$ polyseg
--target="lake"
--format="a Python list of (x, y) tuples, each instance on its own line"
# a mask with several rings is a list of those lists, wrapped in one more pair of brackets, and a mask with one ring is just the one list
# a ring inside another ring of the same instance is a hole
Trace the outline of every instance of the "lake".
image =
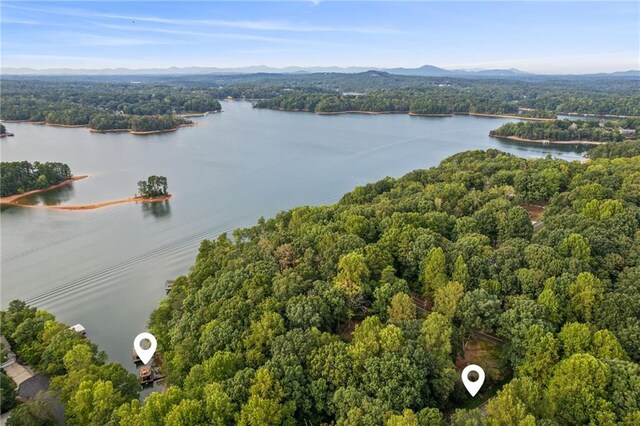
[(164, 205), (122, 204), (91, 211), (68, 211), (7, 207), (1, 211), (1, 308), (17, 297), (55, 314), (58, 320), (70, 324), (82, 323), (87, 329), (89, 337), (118, 362), (135, 372), (131, 359), (133, 337), (145, 329), (147, 318), (164, 294), (164, 281), (186, 273), (193, 263), (201, 240), (253, 224), (260, 216), (271, 217), (279, 211), (301, 205), (331, 204), (356, 186), (389, 176), (398, 177), (414, 169), (432, 167), (451, 154), (472, 149), (496, 148), (524, 157), (557, 156), (571, 161), (582, 157), (570, 147), (512, 144), (488, 137), (488, 132), (511, 120), (462, 116), (442, 118), (412, 117), (405, 115), (338, 115), (332, 116), (253, 109), (249, 102), (223, 102), (223, 113), (193, 119), (199, 124), (170, 133), (145, 136), (91, 133), (85, 129), (70, 129), (11, 122), (6, 127), (16, 136), (0, 140), (1, 161), (59, 161), (69, 164), (74, 174), (90, 174), (88, 178), (61, 189), (30, 199), (32, 203), (61, 204), (92, 203), (131, 196), (137, 191), (137, 181), (154, 174), (167, 176), (173, 199)]

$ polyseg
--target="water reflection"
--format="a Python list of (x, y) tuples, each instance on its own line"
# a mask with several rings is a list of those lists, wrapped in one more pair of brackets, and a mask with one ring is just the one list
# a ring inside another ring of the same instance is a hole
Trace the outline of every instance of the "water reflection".
[(553, 157), (562, 159), (565, 155), (569, 157), (569, 160), (574, 159), (576, 153), (582, 155), (595, 146), (588, 146), (581, 144), (548, 144), (546, 145), (535, 142), (519, 141), (505, 140), (498, 138), (493, 138), (497, 141), (500, 148), (506, 151), (512, 151), (514, 150), (522, 152), (521, 154), (516, 154), (524, 157), (535, 156), (535, 154), (541, 154), (545, 153)]
[(48, 206), (59, 205), (70, 200), (74, 195), (73, 182), (53, 190), (32, 195), (18, 200), (18, 204), (29, 205), (36, 205), (43, 204)]
[(164, 218), (168, 218), (170, 216), (171, 212), (169, 201), (166, 201), (150, 203), (141, 203), (143, 213), (145, 217), (152, 216), (158, 219)]

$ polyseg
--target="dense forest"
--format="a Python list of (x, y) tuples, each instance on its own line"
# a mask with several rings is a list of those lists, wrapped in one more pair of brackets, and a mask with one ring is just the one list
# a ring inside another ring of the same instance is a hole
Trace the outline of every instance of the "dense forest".
[[(293, 92), (342, 94), (347, 93), (367, 93), (383, 90), (401, 91), (427, 95), (438, 94), (444, 87), (464, 97), (466, 92), (490, 99), (522, 102), (521, 107), (544, 111), (623, 115), (640, 115), (640, 88), (637, 77), (605, 76), (558, 76), (526, 75), (507, 77), (437, 77), (400, 75), (374, 70), (360, 73), (283, 73), (177, 75), (171, 76), (136, 76), (138, 80), (147, 84), (179, 85), (192, 88), (208, 87), (215, 91), (219, 100), (226, 97), (253, 99), (268, 99)], [(131, 76), (45, 76), (37, 78), (53, 82), (72, 81), (123, 83), (130, 81)], [(27, 80), (34, 77), (12, 77), (12, 79)]]
[(255, 103), (255, 107), (313, 112), (337, 112), (352, 111), (375, 112), (407, 112), (418, 115), (466, 113), (487, 114), (503, 114), (537, 118), (555, 118), (556, 114), (572, 112), (598, 114), (640, 115), (640, 95), (631, 100), (619, 99), (597, 100), (595, 95), (585, 92), (583, 102), (567, 99), (563, 103), (547, 97), (551, 95), (540, 95), (536, 98), (530, 98), (522, 88), (502, 87), (491, 84), (469, 88), (447, 84), (417, 89), (384, 89), (355, 94), (290, 92), (274, 98), (260, 100)]
[[(523, 159), (494, 150), (464, 152), (446, 159), (436, 168), (416, 170), (399, 179), (388, 178), (356, 189), (331, 206), (299, 207), (214, 241), (203, 241), (189, 276), (181, 276), (150, 318), (149, 328), (157, 340), (169, 386), (163, 394), (153, 394), (142, 406), (128, 386), (130, 378), (113, 365), (109, 370), (88, 342), (77, 349), (75, 338), (65, 332), (51, 333), (46, 315), (16, 303), (2, 317), (4, 329), (21, 355), (43, 370), (60, 375), (53, 382), (65, 403), (69, 424), (240, 425), (293, 425), (293, 424), (384, 425), (638, 424), (640, 422), (640, 157), (616, 157), (616, 152), (599, 147), (593, 150), (593, 160), (583, 164), (552, 159)], [(487, 376), (483, 390), (472, 400), (463, 389), (459, 379), (461, 368), (475, 362), (483, 367)], [(618, 144), (617, 155), (634, 155), (638, 150), (638, 142)], [(528, 213), (533, 205), (545, 207), (535, 231)]]
[[(551, 159), (525, 160), (495, 151), (475, 151), (452, 156), (435, 169), (416, 171), (398, 180), (388, 179), (354, 190), (333, 206), (298, 208), (213, 242), (204, 242), (190, 276), (179, 278), (168, 297), (152, 316), (150, 326), (160, 343), (168, 376), (183, 400), (173, 409), (190, 412), (197, 425), (212, 420), (198, 401), (208, 401), (212, 392), (224, 403), (224, 420), (234, 419), (241, 424), (272, 424), (336, 422), (340, 424), (437, 424), (443, 417), (452, 424), (471, 424), (483, 414), (476, 409), (455, 409), (472, 405), (458, 382), (460, 367), (472, 360), (486, 368), (490, 384), (506, 383), (487, 406), (485, 420), (493, 424), (531, 424), (538, 418), (561, 424), (614, 423), (636, 424), (640, 418), (640, 299), (637, 276), (640, 272), (638, 231), (640, 158), (568, 163)], [(544, 225), (534, 233), (525, 203), (545, 204)], [(496, 335), (505, 343), (489, 345), (477, 337), (477, 330)], [(149, 414), (144, 409), (127, 411), (124, 418), (140, 421)], [(488, 349), (477, 359), (478, 347)]]
[(383, 90), (360, 94), (311, 93), (293, 92), (275, 98), (262, 100), (255, 102), (254, 106), (258, 108), (325, 113), (347, 112), (351, 111), (368, 112), (402, 112), (417, 115), (446, 115), (466, 113), (479, 114), (504, 114), (516, 116), (540, 118), (556, 118), (553, 112), (530, 109), (523, 109), (519, 107), (519, 102), (512, 100), (491, 99), (484, 96), (452, 91), (446, 88), (441, 88), (440, 93), (429, 93), (408, 91)]
[(25, 120), (35, 122), (46, 122), (50, 124), (86, 126), (99, 130), (131, 129), (137, 131), (165, 130), (189, 122), (176, 115), (192, 113), (201, 113), (221, 110), (221, 105), (216, 99), (216, 92), (206, 88), (190, 88), (182, 86), (69, 82), (21, 81), (3, 80), (2, 105), (2, 120)]
[(42, 163), (38, 162), (31, 163), (27, 161), (22, 161), (18, 162), (0, 162), (0, 195), (4, 197), (39, 189), (44, 189), (62, 182), (72, 177), (71, 171), (68, 165), (62, 163), (52, 162), (46, 162)]
[[(640, 92), (636, 80), (628, 79), (611, 80), (577, 79), (573, 81), (549, 78), (545, 79), (472, 79), (399, 76), (380, 72), (368, 72), (357, 74), (318, 74), (291, 77), (289, 87), (280, 89), (280, 95), (264, 97), (254, 105), (259, 108), (266, 108), (320, 112), (362, 111), (369, 112), (410, 112), (414, 114), (445, 114), (460, 113), (505, 114), (541, 118), (554, 118), (556, 114), (567, 113), (640, 116)], [(323, 91), (314, 93), (309, 90), (303, 90), (303, 82)], [(268, 80), (272, 88), (279, 81), (275, 77)], [(259, 85), (261, 81), (254, 78), (252, 84)]]
[(633, 136), (640, 133), (640, 118), (634, 118), (601, 122), (594, 120), (558, 120), (539, 122), (515, 122), (507, 123), (490, 132), (490, 136), (499, 137), (515, 137), (533, 140), (566, 141), (584, 141), (621, 142), (625, 137), (622, 133), (623, 129), (634, 131)]
[(221, 110), (217, 99), (231, 98), (256, 100), (255, 107), (328, 113), (350, 111), (377, 112), (410, 112), (414, 114), (439, 114), (466, 113), (519, 115), (523, 117), (552, 118), (561, 113), (640, 116), (640, 89), (635, 78), (594, 78), (528, 77), (504, 79), (494, 78), (423, 77), (395, 75), (378, 70), (353, 74), (329, 73), (175, 76), (140, 76), (140, 82), (130, 83), (131, 77), (44, 77), (13, 77), (3, 79), (2, 120), (45, 121), (54, 124), (87, 125), (98, 130), (125, 129), (127, 116), (171, 115)]
[(613, 144), (603, 144), (589, 150), (588, 153), (589, 158), (594, 159), (607, 158), (609, 159), (621, 157), (629, 157), (640, 156), (640, 143), (637, 141), (625, 141)]

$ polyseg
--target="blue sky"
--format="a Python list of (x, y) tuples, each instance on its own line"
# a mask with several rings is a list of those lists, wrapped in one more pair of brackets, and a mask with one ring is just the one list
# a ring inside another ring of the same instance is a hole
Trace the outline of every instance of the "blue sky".
[(1, 5), (2, 67), (65, 68), (86, 68), (127, 67), (131, 68), (203, 66), (228, 67), (256, 65), (283, 66), (330, 66), (413, 67), (429, 64), (447, 68), (516, 68), (537, 73), (577, 73), (606, 72), (639, 68), (640, 2), (519, 2), (348, 2), (326, 1), (252, 2), (183, 2), (179, 1), (111, 2), (35, 2), (3, 0)]

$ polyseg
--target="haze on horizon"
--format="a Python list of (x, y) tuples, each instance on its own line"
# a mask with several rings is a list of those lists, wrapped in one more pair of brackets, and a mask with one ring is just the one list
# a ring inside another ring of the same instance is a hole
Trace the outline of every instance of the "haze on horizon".
[(228, 68), (261, 65), (279, 68), (291, 66), (310, 67), (417, 67), (428, 64), (448, 69), (515, 69), (540, 74), (575, 74), (623, 71), (640, 68), (640, 2), (449, 2), (414, 2), (402, 3), (368, 2), (218, 2), (37, 2), (3, 1), (1, 5), (2, 45), (2, 64), (3, 68), (69, 69), (204, 67)]

